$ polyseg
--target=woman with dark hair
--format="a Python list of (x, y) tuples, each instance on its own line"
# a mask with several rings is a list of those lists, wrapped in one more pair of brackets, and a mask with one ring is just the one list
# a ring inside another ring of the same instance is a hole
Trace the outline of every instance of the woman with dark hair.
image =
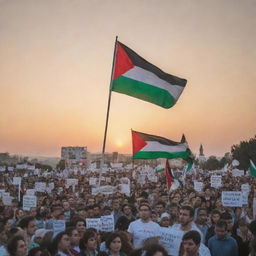
[(108, 250), (108, 251), (107, 255), (112, 256), (126, 256), (126, 255), (122, 250), (122, 239), (121, 235), (117, 232), (116, 232), (109, 234), (109, 235), (106, 240), (106, 247)]
[(31, 248), (33, 249), (29, 250), (28, 256), (50, 256), (50, 255), (47, 250), (44, 249), (40, 247), (34, 247), (36, 248)]
[(164, 247), (160, 244), (151, 244), (153, 245), (149, 247), (146, 251), (145, 256), (168, 256), (168, 254)]
[(70, 239), (67, 233), (68, 232), (60, 232), (60, 233), (56, 235), (52, 242), (50, 250), (52, 256), (56, 256), (58, 255), (65, 256), (69, 256), (70, 255), (69, 251), (70, 247)]
[(97, 246), (97, 237), (94, 231), (92, 230), (87, 230), (84, 234), (82, 238), (81, 237), (79, 245), (80, 251), (80, 256), (96, 256), (98, 255)]
[(23, 237), (21, 236), (15, 236), (11, 239), (10, 239), (7, 245), (7, 250), (10, 256), (26, 256), (26, 250), (27, 250), (25, 242)]

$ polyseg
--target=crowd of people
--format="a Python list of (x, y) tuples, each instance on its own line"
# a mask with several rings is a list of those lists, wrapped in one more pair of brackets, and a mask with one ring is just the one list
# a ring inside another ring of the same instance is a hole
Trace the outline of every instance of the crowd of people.
[[(165, 173), (155, 173), (156, 178), (152, 180), (145, 177), (145, 172), (138, 169), (128, 170), (113, 170), (102, 174), (77, 170), (55, 171), (46, 174), (39, 171), (36, 175), (32, 172), (19, 171), (5, 172), (0, 172), (0, 189), (14, 198), (9, 206), (3, 203), (3, 192), (0, 201), (0, 256), (123, 256), (209, 256), (238, 256), (256, 255), (256, 224), (253, 206), (256, 188), (254, 179), (248, 176), (233, 176), (231, 170), (222, 173), (222, 185), (217, 188), (211, 186), (210, 180), (211, 172), (199, 170), (189, 173), (177, 189), (168, 191), (165, 178)], [(241, 207), (224, 207), (221, 198), (222, 191), (241, 191), (241, 184), (249, 184), (250, 188), (247, 203)], [(50, 191), (36, 191), (37, 206), (24, 211), (22, 198), (28, 189), (34, 189), (34, 184), (38, 181), (53, 185)], [(127, 194), (118, 189), (110, 193), (92, 193), (93, 186), (89, 181), (92, 177), (101, 179), (101, 186), (110, 185), (118, 187), (122, 179), (127, 179), (131, 191)], [(89, 227), (88, 220), (99, 219), (103, 216), (113, 215), (113, 228), (110, 232), (102, 231), (100, 226)], [(56, 232), (54, 224), (57, 219), (65, 223), (65, 229)], [(22, 192), (19, 191), (20, 186), (14, 185), (12, 181), (13, 177), (22, 177)], [(67, 186), (66, 182), (68, 178), (77, 179), (78, 183), (72, 186)], [(199, 181), (203, 183), (202, 190), (195, 190), (194, 181)], [(139, 175), (144, 175), (144, 179), (140, 179)]]

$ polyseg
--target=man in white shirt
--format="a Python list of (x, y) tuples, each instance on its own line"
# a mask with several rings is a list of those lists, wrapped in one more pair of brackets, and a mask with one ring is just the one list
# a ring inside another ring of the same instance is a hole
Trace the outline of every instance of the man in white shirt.
[(156, 223), (152, 221), (151, 220), (151, 210), (150, 206), (146, 203), (142, 203), (139, 207), (139, 215), (140, 219), (131, 222), (128, 228), (128, 232), (131, 234), (133, 242), (134, 248), (141, 248), (144, 241), (149, 238), (154, 237), (160, 237), (160, 226)]

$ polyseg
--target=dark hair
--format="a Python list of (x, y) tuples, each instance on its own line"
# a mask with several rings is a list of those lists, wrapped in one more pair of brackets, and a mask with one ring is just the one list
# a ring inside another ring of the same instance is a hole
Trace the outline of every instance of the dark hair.
[(222, 227), (224, 227), (226, 231), (227, 229), (227, 222), (226, 224), (225, 220), (221, 219), (218, 221), (217, 222), (215, 226), (216, 227), (224, 228)]
[(254, 220), (250, 223), (249, 228), (253, 235), (256, 235), (256, 220)]
[(29, 223), (30, 222), (35, 220), (36, 219), (32, 216), (27, 216), (23, 218), (19, 221), (18, 226), (19, 227), (23, 229), (28, 227)]
[(50, 230), (43, 236), (43, 237), (40, 243), (40, 246), (45, 249), (50, 250), (52, 241), (53, 239), (54, 232)]
[(125, 216), (120, 216), (122, 217), (119, 217), (116, 223), (115, 228), (117, 230), (124, 231), (128, 230), (129, 225), (131, 221)]
[(58, 250), (58, 246), (61, 240), (64, 235), (68, 235), (67, 232), (63, 231), (63, 232), (58, 233), (54, 238), (51, 244), (49, 252), (50, 250), (51, 254), (55, 255), (56, 254)]
[(202, 207), (201, 207), (199, 208), (198, 208), (197, 212), (197, 216), (198, 216), (200, 211), (206, 211), (206, 215), (207, 213), (207, 209)]
[(168, 254), (164, 247), (160, 244), (152, 244), (146, 251), (145, 256), (152, 256), (157, 252), (162, 252), (163, 256), (168, 256)]
[(72, 236), (73, 231), (76, 230), (76, 227), (72, 226), (68, 226), (70, 227), (67, 227), (65, 231), (66, 231), (66, 233), (70, 236)]
[(114, 233), (110, 233), (107, 237), (106, 242), (106, 248), (110, 249), (110, 245), (113, 240), (118, 237), (120, 238), (122, 244), (122, 239), (120, 235), (121, 234), (116, 233), (118, 232), (112, 232)]
[(191, 239), (196, 245), (199, 245), (201, 241), (201, 237), (199, 232), (195, 230), (190, 230), (192, 231), (189, 231), (183, 235), (182, 241), (189, 240)]
[(131, 208), (132, 207), (128, 204), (124, 204), (123, 206), (122, 204), (121, 211), (124, 212), (124, 208), (127, 207)]
[(220, 219), (224, 220), (228, 220), (232, 219), (232, 217), (230, 213), (226, 212), (225, 212), (221, 214)]
[(166, 203), (162, 201), (158, 201), (155, 205), (161, 205), (165, 208), (166, 207)]
[(16, 252), (18, 247), (18, 243), (20, 240), (24, 241), (25, 244), (24, 238), (21, 236), (15, 236), (9, 240), (7, 246), (7, 250), (10, 255), (10, 256), (14, 256)]
[(148, 207), (148, 208), (151, 212), (151, 208), (149, 204), (147, 203), (141, 203), (138, 208), (140, 210), (141, 207), (144, 206)]
[(44, 249), (40, 247), (35, 247), (31, 249), (30, 248), (28, 255), (29, 256), (35, 256), (37, 252), (42, 252), (41, 256), (49, 256), (49, 253)]
[(91, 238), (95, 238), (96, 236), (95, 232), (96, 231), (88, 230), (83, 234), (83, 236), (80, 240), (79, 244), (79, 248), (82, 250), (85, 250), (86, 249), (86, 245), (85, 245), (88, 241)]
[(184, 205), (186, 206), (182, 206), (180, 209), (180, 210), (184, 210), (189, 211), (190, 218), (191, 217), (195, 216), (194, 215), (194, 209), (190, 206)]
[(219, 214), (217, 215), (221, 216), (221, 214), (219, 210), (215, 209), (213, 211), (212, 209), (211, 215), (215, 214)]
[(73, 226), (77, 227), (76, 226), (79, 221), (80, 222), (84, 222), (85, 226), (86, 225), (85, 220), (83, 218), (77, 217), (79, 218), (75, 218), (71, 221), (70, 225)]

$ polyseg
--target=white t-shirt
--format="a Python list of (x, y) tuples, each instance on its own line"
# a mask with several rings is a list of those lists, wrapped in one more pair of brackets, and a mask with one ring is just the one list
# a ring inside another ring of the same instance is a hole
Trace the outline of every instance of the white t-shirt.
[(128, 232), (132, 234), (133, 240), (133, 244), (134, 248), (141, 248), (145, 240), (152, 237), (160, 237), (161, 232), (160, 231), (160, 226), (156, 223), (152, 221), (150, 221), (146, 223), (142, 222), (141, 219), (139, 219), (130, 223), (129, 227), (128, 228)]

